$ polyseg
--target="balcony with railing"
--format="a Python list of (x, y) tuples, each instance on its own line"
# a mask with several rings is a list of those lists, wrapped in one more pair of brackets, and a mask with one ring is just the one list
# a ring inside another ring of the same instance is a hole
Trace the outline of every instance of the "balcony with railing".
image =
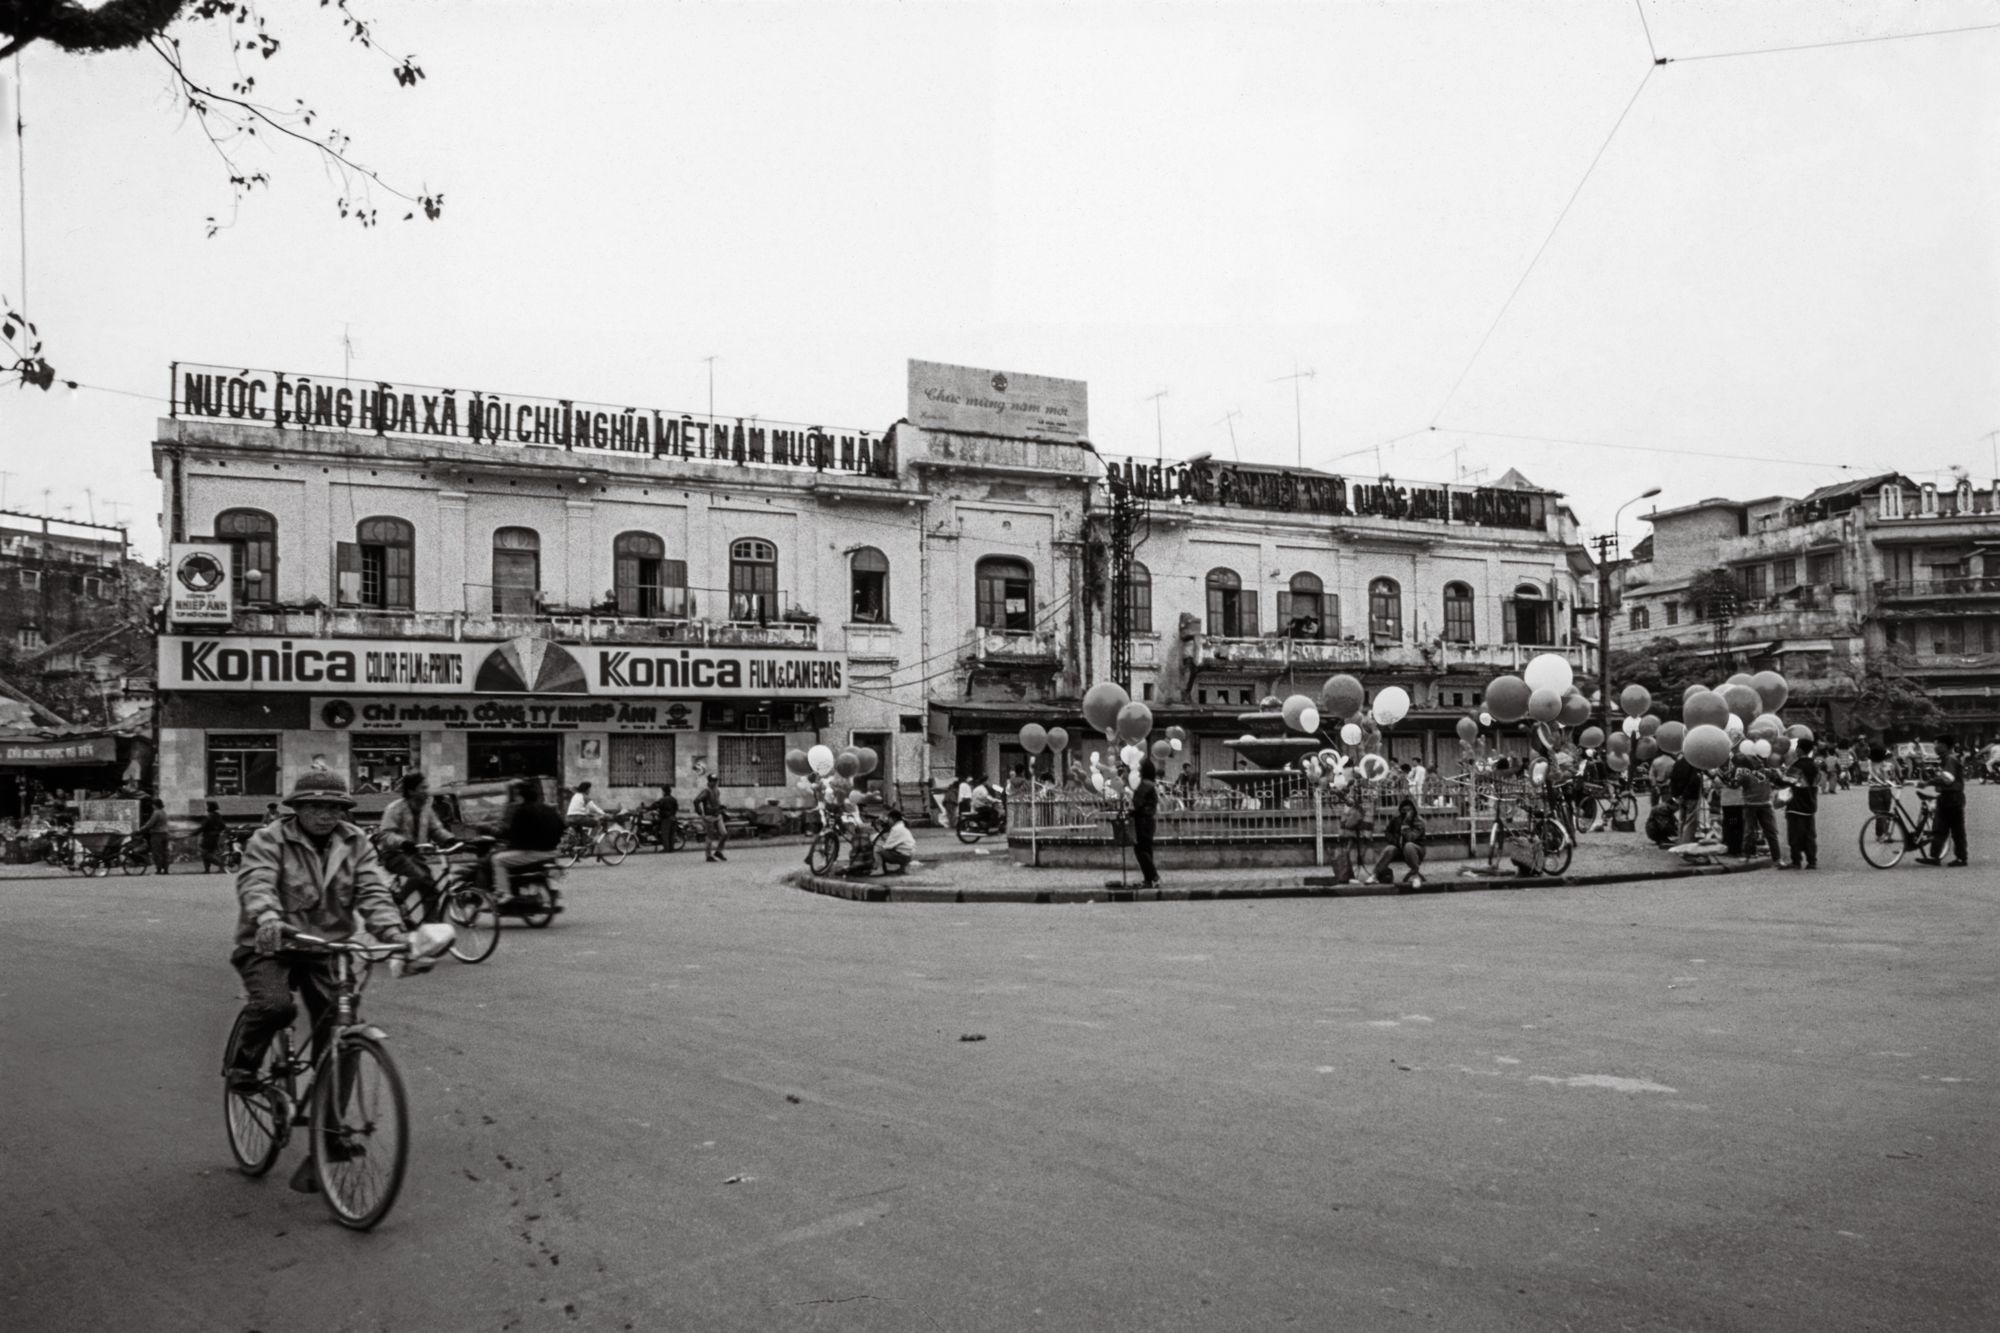
[(1878, 581), (1874, 586), (1877, 601), (1882, 603), (1920, 601), (1954, 601), (1981, 598), (2000, 597), (2000, 577), (1964, 576), (1926, 579)]
[(1371, 660), (1370, 644), (1356, 641), (1298, 638), (1277, 634), (1255, 637), (1197, 635), (1193, 648), (1196, 666), (1210, 670), (1266, 673), (1300, 669), (1330, 671), (1368, 667)]
[(1426, 642), (1415, 644), (1296, 638), (1280, 635), (1246, 638), (1198, 635), (1194, 646), (1196, 666), (1209, 670), (1266, 673), (1291, 671), (1392, 670), (1433, 673), (1450, 671), (1517, 672), (1536, 656), (1551, 653), (1564, 657), (1579, 674), (1595, 670), (1595, 653), (1588, 645), (1483, 644)]
[(968, 634), (968, 658), (976, 665), (984, 667), (1018, 667), (1059, 668), (1062, 664), (1059, 636), (1053, 629), (1013, 630), (976, 626)]
[[(353, 607), (247, 608), (236, 611), (233, 628), (237, 633), (308, 638), (370, 638), (424, 640), (496, 641), (525, 637), (556, 641), (695, 647), (765, 647), (814, 650), (820, 646), (819, 622), (791, 605), (783, 590), (753, 593), (687, 588), (642, 588), (621, 607), (616, 602), (581, 608), (556, 605), (535, 589), (467, 583), (463, 587), (465, 611), (419, 611)], [(703, 607), (713, 608), (708, 618), (700, 614)]]

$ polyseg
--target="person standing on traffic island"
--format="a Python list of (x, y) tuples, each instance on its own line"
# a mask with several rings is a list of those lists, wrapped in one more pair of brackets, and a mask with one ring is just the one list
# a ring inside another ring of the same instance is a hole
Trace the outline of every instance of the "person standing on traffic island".
[(1153, 854), (1159, 798), (1157, 786), (1158, 770), (1151, 758), (1143, 758), (1139, 770), (1140, 782), (1132, 792), (1131, 808), (1134, 854), (1143, 878), (1142, 888), (1159, 889), (1160, 881)]
[(1965, 777), (1963, 760), (1958, 753), (1955, 738), (1947, 733), (1936, 740), (1938, 764), (1930, 779), (1938, 792), (1935, 814), (1935, 829), (1928, 854), (1917, 857), (1920, 863), (1933, 866), (1944, 864), (1942, 857), (1947, 837), (1951, 842), (1954, 859), (1948, 864), (1957, 868), (1968, 865), (1968, 845), (1965, 817)]
[[(237, 884), (239, 920), (230, 961), (242, 978), (247, 995), (237, 1044), (226, 1060), (225, 1077), (234, 1090), (254, 1091), (269, 1043), (298, 1015), (290, 991), (301, 990), (310, 1018), (315, 1059), (325, 1037), (335, 989), (330, 954), (289, 942), (286, 929), (336, 941), (347, 940), (364, 921), (369, 933), (386, 944), (403, 944), (407, 936), (385, 871), (368, 836), (345, 818), (355, 804), (339, 776), (311, 771), (301, 776), (284, 802), (294, 813), (259, 829), (245, 846)], [(310, 1154), (292, 1186), (311, 1190)]]
[(1796, 760), (1792, 766), (1793, 777), (1786, 817), (1787, 847), (1791, 868), (1817, 869), (1816, 821), (1819, 775), (1819, 766), (1813, 755), (1815, 746), (1812, 738), (1800, 738), (1795, 743)]
[(1425, 827), (1415, 801), (1406, 795), (1400, 802), (1396, 813), (1389, 821), (1386, 832), (1386, 844), (1374, 867), (1374, 877), (1377, 883), (1393, 883), (1393, 863), (1400, 860), (1409, 868), (1404, 888), (1417, 888), (1423, 885), (1421, 869), (1424, 858)]
[(728, 838), (724, 808), (719, 793), (719, 777), (711, 772), (703, 789), (697, 796), (694, 807), (704, 826), (706, 861), (727, 861), (724, 851)]

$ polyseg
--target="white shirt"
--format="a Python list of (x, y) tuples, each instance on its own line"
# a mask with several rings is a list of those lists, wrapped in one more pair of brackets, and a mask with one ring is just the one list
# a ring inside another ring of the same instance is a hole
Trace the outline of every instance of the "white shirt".
[(578, 791), (572, 797), (567, 809), (567, 818), (577, 818), (591, 813), (603, 818), (605, 812), (599, 807), (584, 793)]
[(884, 852), (896, 852), (913, 853), (916, 846), (914, 836), (907, 824), (899, 821), (880, 836), (878, 847)]

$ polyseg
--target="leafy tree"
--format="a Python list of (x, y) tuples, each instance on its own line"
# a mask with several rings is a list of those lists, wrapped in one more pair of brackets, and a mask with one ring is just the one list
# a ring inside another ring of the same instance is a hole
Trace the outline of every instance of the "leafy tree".
[(1918, 682), (1908, 675), (1910, 657), (1906, 650), (1891, 645), (1878, 654), (1872, 654), (1864, 667), (1839, 673), (1831, 690), (1822, 692), (1821, 697), (1841, 705), (1847, 730), (1863, 727), (1882, 732), (1925, 733), (1942, 729), (1947, 723), (1942, 711)]
[(1653, 695), (1656, 710), (1665, 718), (1677, 717), (1682, 696), (1691, 684), (1713, 685), (1713, 660), (1699, 655), (1691, 646), (1662, 636), (1642, 649), (1614, 651), (1611, 657), (1611, 674), (1614, 692), (1630, 684), (1641, 684)]
[[(250, 142), (295, 141), (315, 153), (339, 180), (337, 211), (367, 228), (378, 225), (377, 188), (408, 203), (403, 220), (440, 217), (444, 194), (422, 187), (410, 192), (392, 185), (350, 156), (351, 140), (300, 98), (287, 107), (269, 100), (243, 62), (270, 62), (285, 47), (252, 0), (108, 0), (94, 5), (75, 0), (0, 0), (0, 60), (38, 42), (74, 55), (148, 49), (168, 68), (173, 90), (218, 155), (232, 190), (233, 205), (229, 222), (210, 215), (205, 224), (210, 238), (232, 224), (245, 196), (270, 184), (268, 173), (241, 166), (236, 152)], [(41, 338), (23, 316), (7, 308), (0, 313), (7, 362), (0, 370), (23, 387), (51, 388), (59, 378), (42, 353)], [(351, 43), (388, 62), (390, 75), (400, 87), (414, 88), (426, 75), (414, 56), (394, 57), (381, 46), (371, 23), (352, 12), (348, 0), (318, 0), (317, 8), (330, 11)], [(211, 80), (188, 66), (181, 35), (202, 25), (227, 36), (235, 72), (225, 80)]]

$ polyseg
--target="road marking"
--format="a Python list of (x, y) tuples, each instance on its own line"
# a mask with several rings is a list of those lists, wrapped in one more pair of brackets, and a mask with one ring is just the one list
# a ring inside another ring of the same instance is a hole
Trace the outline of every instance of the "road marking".
[(1676, 1089), (1646, 1080), (1607, 1075), (1594, 1074), (1562, 1078), (1544, 1075), (1529, 1076), (1529, 1081), (1539, 1081), (1561, 1086), (1603, 1088), (1624, 1092), (1654, 1092), (1676, 1094)]

